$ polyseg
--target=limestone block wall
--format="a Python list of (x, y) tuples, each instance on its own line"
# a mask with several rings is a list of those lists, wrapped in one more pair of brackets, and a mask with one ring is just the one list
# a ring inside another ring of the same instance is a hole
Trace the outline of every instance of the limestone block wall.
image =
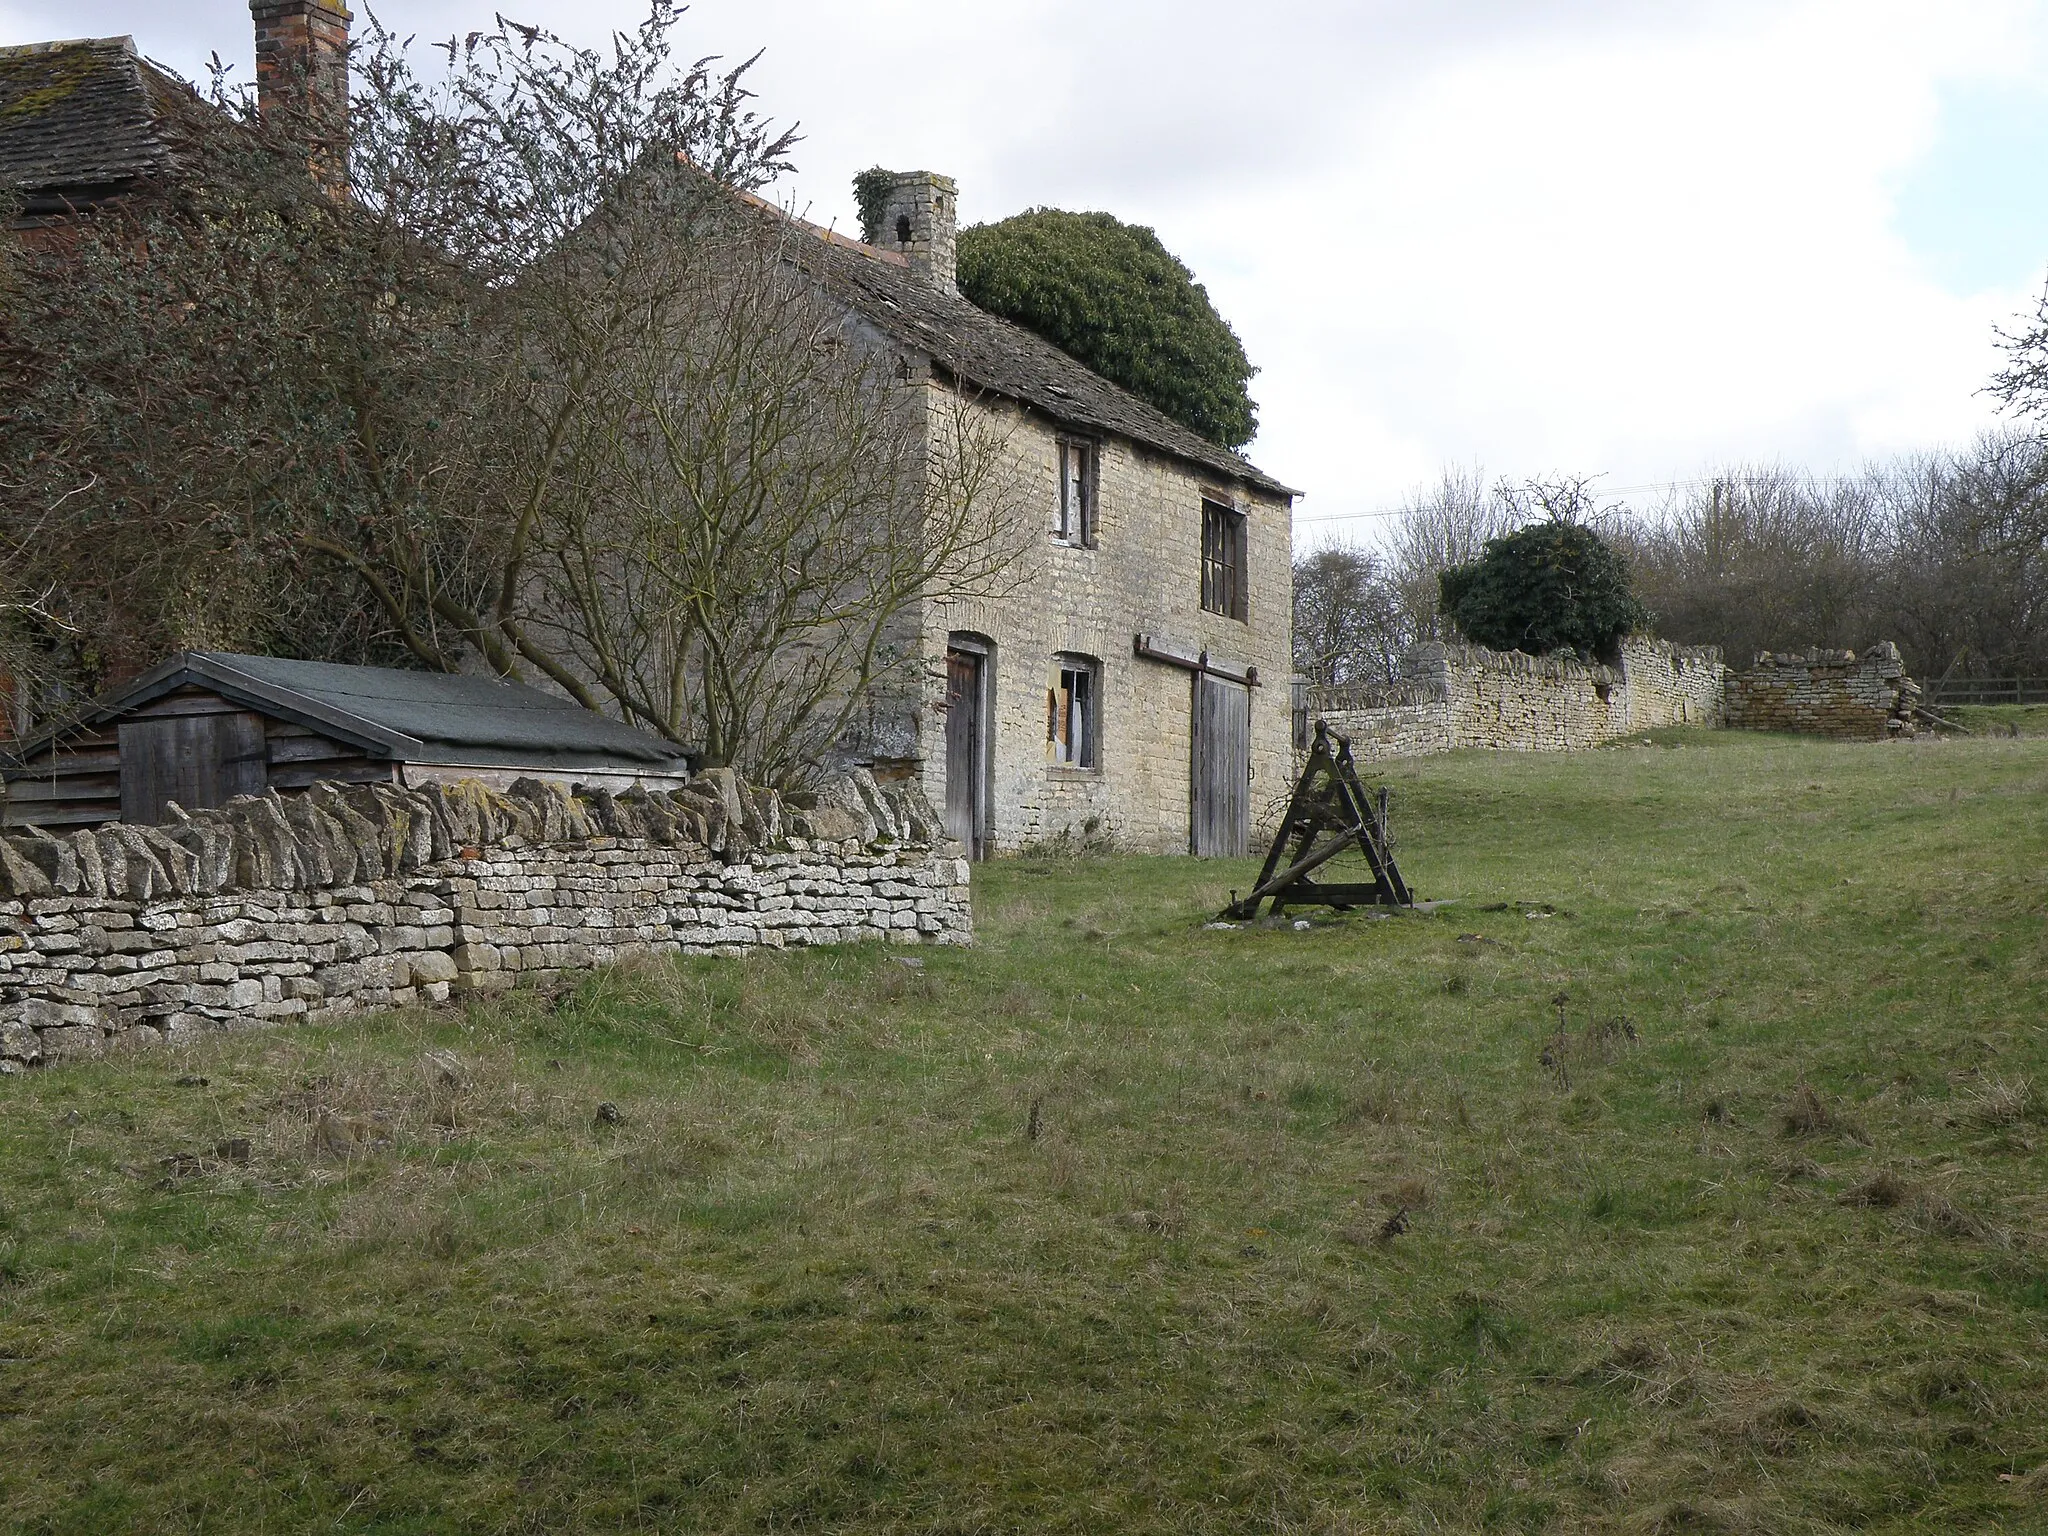
[(1730, 675), (1726, 682), (1726, 719), (1731, 727), (1816, 734), (1847, 740), (1878, 740), (1914, 734), (1914, 713), (1921, 689), (1908, 677), (1897, 645), (1883, 641), (1863, 652), (1816, 649), (1781, 653), (1761, 652), (1750, 672)]
[(577, 792), (527, 779), (504, 795), (470, 782), (408, 791), (385, 785), (319, 786), (301, 797), (248, 797), (166, 828), (122, 826), (0, 839), (0, 1071), (263, 1023), (334, 1019), (361, 1009), (435, 1002), (646, 954), (740, 954), (753, 949), (863, 941), (954, 944), (970, 941), (969, 866), (915, 795), (858, 775), (828, 787), (813, 810), (786, 812), (774, 795), (748, 789), (725, 771), (668, 794)]
[(1447, 702), (1453, 746), (1478, 746), (1500, 750), (1549, 751), (1588, 747), (1628, 730), (1623, 680), (1618, 670), (1551, 657), (1534, 657), (1438, 643), (1418, 647), (1404, 663), (1403, 673), (1430, 682)]
[(1453, 749), (1450, 700), (1433, 689), (1395, 685), (1355, 687), (1310, 693), (1310, 713), (1350, 740), (1355, 758), (1364, 761), (1424, 755)]
[[(1016, 498), (1009, 513), (1025, 527), (1023, 547), (997, 593), (932, 603), (923, 610), (921, 697), (906, 757), (931, 804), (945, 803), (944, 657), (949, 635), (960, 632), (989, 642), (993, 672), (991, 804), (994, 846), (1009, 851), (1094, 826), (1135, 851), (1185, 854), (1190, 843), (1193, 676), (1186, 670), (1134, 655), (1134, 638), (1143, 632), (1261, 673), (1250, 699), (1252, 804), (1285, 795), (1292, 782), (1291, 709), (1292, 528), (1290, 499), (1216, 477), (1110, 434), (1100, 439), (1096, 546), (1063, 544), (1052, 537), (1058, 492), (1055, 429), (1045, 420), (999, 404), (975, 405), (1006, 443), (1002, 480)], [(1047, 756), (1046, 694), (1056, 655), (1089, 657), (1100, 664), (1100, 765), (1087, 772), (1054, 765)], [(1202, 505), (1205, 495), (1231, 502), (1247, 516), (1248, 613), (1242, 622), (1201, 608)]]
[(1623, 644), (1621, 661), (1629, 713), (1626, 730), (1645, 730), (1684, 725), (1719, 726), (1725, 724), (1725, 679), (1728, 673), (1718, 646), (1688, 647), (1633, 636)]
[(1354, 754), (1363, 760), (1466, 748), (1526, 751), (1560, 751), (1593, 746), (1635, 732), (1681, 724), (1721, 724), (1725, 670), (1717, 648), (1678, 647), (1658, 640), (1629, 639), (1616, 669), (1559, 656), (1539, 657), (1436, 642), (1413, 647), (1402, 658), (1400, 683), (1396, 688), (1311, 700), (1311, 707), (1352, 740)]

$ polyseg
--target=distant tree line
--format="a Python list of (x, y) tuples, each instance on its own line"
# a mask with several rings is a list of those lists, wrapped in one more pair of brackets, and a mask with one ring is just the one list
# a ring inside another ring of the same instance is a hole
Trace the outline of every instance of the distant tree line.
[(1440, 579), (1519, 527), (1560, 520), (1589, 527), (1623, 559), (1648, 631), (1678, 643), (1719, 645), (1733, 666), (1746, 666), (1760, 650), (1810, 646), (1860, 649), (1885, 638), (1898, 642), (1915, 676), (2048, 676), (2048, 439), (2020, 429), (1987, 435), (1963, 450), (1893, 459), (1846, 477), (1821, 477), (1779, 467), (1735, 467), (1690, 484), (1646, 514), (1595, 504), (1586, 480), (1487, 485), (1477, 473), (1453, 473), (1412, 499), (1379, 546), (1326, 546), (1296, 561), (1296, 666), (1317, 684), (1345, 684), (1392, 679), (1402, 650), (1420, 640), (1472, 636), (1447, 619)]

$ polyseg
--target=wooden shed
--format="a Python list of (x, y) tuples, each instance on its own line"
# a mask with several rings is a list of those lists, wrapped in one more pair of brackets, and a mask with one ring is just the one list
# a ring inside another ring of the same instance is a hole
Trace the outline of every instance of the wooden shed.
[(169, 660), (70, 723), (16, 745), (0, 769), (7, 784), (0, 825), (58, 827), (121, 821), (158, 825), (171, 801), (188, 810), (221, 805), (237, 794), (298, 790), (318, 781), (416, 783), (474, 777), (501, 787), (524, 775), (613, 788), (675, 786), (688, 779), (689, 756), (671, 743), (530, 687), (497, 679), (220, 653), (186, 652)]

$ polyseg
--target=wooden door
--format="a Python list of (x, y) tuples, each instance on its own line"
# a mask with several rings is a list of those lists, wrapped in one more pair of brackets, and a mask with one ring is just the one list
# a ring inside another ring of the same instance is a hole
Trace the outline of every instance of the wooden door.
[(967, 847), (970, 858), (982, 858), (985, 835), (984, 790), (986, 778), (984, 656), (949, 646), (946, 658), (946, 790), (944, 815), (946, 832)]
[(1192, 850), (1197, 856), (1242, 857), (1249, 851), (1249, 780), (1250, 776), (1249, 687), (1203, 672), (1195, 677), (1192, 767)]
[(262, 717), (253, 713), (233, 712), (171, 716), (122, 722), (118, 727), (121, 817), (124, 822), (154, 825), (166, 820), (166, 803), (173, 800), (186, 811), (220, 806), (237, 794), (262, 792), (266, 784), (265, 738)]

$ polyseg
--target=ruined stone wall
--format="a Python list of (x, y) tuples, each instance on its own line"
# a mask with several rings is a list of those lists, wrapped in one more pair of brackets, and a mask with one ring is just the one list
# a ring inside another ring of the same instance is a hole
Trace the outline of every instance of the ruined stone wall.
[(1724, 668), (1717, 648), (1677, 647), (1657, 640), (1629, 639), (1617, 669), (1558, 656), (1538, 657), (1435, 642), (1414, 647), (1402, 657), (1400, 683), (1392, 689), (1338, 692), (1310, 707), (1352, 740), (1354, 754), (1364, 760), (1469, 748), (1526, 751), (1558, 751), (1589, 747), (1636, 732), (1682, 724), (1721, 724)]
[(828, 787), (813, 810), (786, 812), (774, 795), (750, 790), (723, 772), (668, 794), (579, 792), (528, 780), (502, 795), (471, 782), (407, 791), (388, 786), (319, 786), (299, 797), (248, 797), (165, 828), (113, 825), (58, 838), (39, 833), (0, 839), (0, 1071), (219, 1030), (432, 1002), (643, 955), (744, 953), (750, 949), (863, 941), (965, 943), (972, 937), (967, 865), (915, 795), (858, 775)]
[(1686, 725), (1719, 726), (1725, 724), (1725, 680), (1728, 673), (1718, 646), (1680, 646), (1661, 641), (1631, 637), (1623, 643), (1622, 663), (1629, 713), (1626, 731), (1638, 731)]
[[(1068, 834), (1105, 834), (1137, 852), (1186, 853), (1190, 838), (1193, 674), (1133, 653), (1140, 632), (1230, 664), (1257, 667), (1262, 685), (1250, 690), (1252, 804), (1286, 794), (1292, 782), (1291, 711), (1292, 526), (1288, 499), (1237, 485), (1111, 435), (1100, 441), (1097, 539), (1094, 548), (1059, 542), (1052, 534), (1058, 502), (1056, 434), (1047, 422), (1003, 406), (977, 406), (1007, 438), (1003, 475), (1029, 536), (999, 595), (931, 604), (924, 612), (922, 696), (912, 746), (918, 780), (933, 805), (945, 804), (943, 678), (947, 636), (955, 632), (985, 637), (993, 649), (993, 842), (1008, 851)], [(1058, 654), (1086, 656), (1100, 663), (1100, 756), (1093, 770), (1065, 768), (1048, 760), (1046, 693)], [(1202, 505), (1205, 493), (1233, 502), (1248, 518), (1248, 614), (1243, 622), (1201, 608)]]
[(1760, 653), (1750, 672), (1729, 675), (1726, 682), (1726, 718), (1730, 727), (1815, 734), (1848, 740), (1875, 740), (1914, 735), (1914, 711), (1920, 699), (1920, 688), (1907, 677), (1902, 656), (1894, 643), (1882, 642), (1861, 653), (1819, 649), (1781, 653)]

